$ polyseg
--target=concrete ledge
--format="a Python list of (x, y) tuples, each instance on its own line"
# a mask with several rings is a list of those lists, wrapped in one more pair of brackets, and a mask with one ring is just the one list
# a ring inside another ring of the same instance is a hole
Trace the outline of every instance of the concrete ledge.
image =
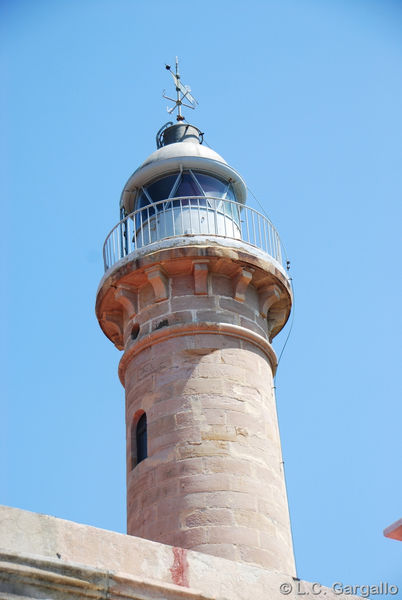
[[(19, 600), (35, 598), (59, 600), (88, 598), (118, 600), (132, 599), (143, 600), (179, 600), (183, 599), (200, 600), (282, 600), (286, 598), (297, 600), (301, 593), (312, 596), (317, 594), (314, 584), (295, 580), (287, 575), (217, 557), (149, 541), (14, 508), (0, 507), (0, 599)], [(323, 587), (321, 592), (327, 600), (345, 597)], [(285, 583), (293, 590), (284, 596), (279, 589)], [(347, 600), (352, 600), (356, 596), (347, 596)]]
[(148, 599), (163, 598), (167, 600), (185, 599), (192, 600), (214, 600), (214, 596), (202, 593), (192, 589), (165, 582), (159, 582), (150, 578), (140, 577), (96, 569), (73, 563), (69, 564), (62, 560), (44, 559), (33, 555), (3, 554), (0, 550), (0, 597), (10, 597), (6, 592), (12, 592), (14, 598), (48, 598), (51, 592), (51, 599), (66, 598), (80, 600), (81, 598), (136, 599)]
[(125, 373), (128, 366), (133, 357), (148, 347), (169, 339), (174, 339), (185, 336), (190, 336), (196, 348), (197, 342), (194, 336), (201, 334), (222, 335), (238, 339), (252, 344), (265, 354), (271, 366), (274, 376), (277, 368), (277, 360), (275, 352), (269, 342), (260, 335), (244, 327), (228, 323), (194, 322), (195, 323), (180, 324), (166, 327), (152, 332), (138, 342), (133, 343), (125, 352), (122, 357), (119, 364), (118, 372), (121, 383), (124, 387)]

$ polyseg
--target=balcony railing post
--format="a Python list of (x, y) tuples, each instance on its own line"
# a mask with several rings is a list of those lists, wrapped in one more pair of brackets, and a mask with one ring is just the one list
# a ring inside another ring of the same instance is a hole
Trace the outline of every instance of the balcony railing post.
[[(192, 218), (192, 211), (193, 213), (192, 206), (192, 202), (190, 198), (189, 199), (188, 197), (187, 202), (189, 217), (190, 233), (193, 233)], [(184, 234), (184, 231), (183, 232)]]
[(158, 206), (155, 211), (155, 217), (156, 235), (156, 240), (161, 239), (161, 237), (159, 231), (159, 210), (159, 206)]

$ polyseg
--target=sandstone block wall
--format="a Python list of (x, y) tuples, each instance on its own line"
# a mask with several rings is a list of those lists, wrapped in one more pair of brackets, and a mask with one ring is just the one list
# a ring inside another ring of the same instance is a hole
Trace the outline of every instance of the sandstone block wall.
[[(124, 350), (118, 372), (126, 391), (127, 459), (127, 513), (129, 534), (234, 560), (248, 562), (291, 574), (295, 571), (273, 384), (276, 359), (269, 340), (284, 325), (290, 310), (291, 296), (287, 280), (272, 263), (262, 261), (249, 252), (218, 248), (177, 248), (156, 252), (123, 265), (104, 282), (98, 297), (97, 310), (103, 330)], [(144, 411), (147, 417), (148, 457), (137, 465), (134, 430)]]
[(131, 360), (126, 372), (125, 381), (127, 404), (127, 439), (131, 439), (131, 428), (138, 415), (145, 411), (148, 419), (148, 459), (132, 468), (130, 443), (127, 450), (127, 485), (128, 533), (177, 546), (206, 552), (234, 560), (244, 560), (289, 573), (294, 573), (293, 556), (271, 368), (265, 355), (249, 342), (219, 334), (201, 334), (174, 338), (151, 346)]

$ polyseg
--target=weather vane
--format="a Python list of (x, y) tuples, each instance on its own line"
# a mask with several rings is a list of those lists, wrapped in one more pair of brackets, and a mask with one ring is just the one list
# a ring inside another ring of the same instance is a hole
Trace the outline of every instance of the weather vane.
[[(176, 108), (178, 108), (177, 121), (183, 121), (184, 119), (181, 113), (181, 107), (184, 106), (191, 109), (195, 109), (195, 108), (198, 103), (196, 99), (191, 95), (191, 88), (182, 84), (180, 80), (179, 68), (178, 61), (178, 57), (176, 57), (176, 73), (172, 72), (170, 65), (165, 65), (167, 70), (171, 73), (175, 84), (177, 94), (177, 98), (176, 100), (167, 96), (164, 89), (163, 97), (175, 103), (172, 108), (168, 108), (167, 111), (171, 115)], [(186, 100), (190, 104), (187, 104), (182, 100)]]

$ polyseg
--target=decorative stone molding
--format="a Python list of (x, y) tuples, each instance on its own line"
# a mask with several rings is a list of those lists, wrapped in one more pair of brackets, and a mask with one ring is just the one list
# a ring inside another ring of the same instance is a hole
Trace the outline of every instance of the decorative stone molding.
[(209, 260), (197, 260), (193, 262), (194, 286), (195, 294), (200, 295), (208, 295), (208, 278), (209, 264)]
[[(202, 593), (198, 589), (190, 588), (188, 582), (182, 583), (178, 577), (178, 584), (148, 577), (131, 575), (113, 572), (106, 568), (99, 568), (73, 563), (69, 561), (38, 557), (34, 555), (6, 554), (2, 552), (0, 556), (0, 599), (15, 599), (28, 600), (36, 598), (62, 598), (66, 600), (81, 600), (85, 598), (100, 600), (107, 598), (111, 600), (135, 600), (139, 598), (143, 600), (152, 600), (156, 598), (163, 598), (167, 600), (216, 600), (216, 596), (209, 593)], [(170, 553), (180, 549), (171, 548)], [(176, 567), (172, 566), (171, 571)]]
[(121, 286), (123, 285), (117, 287), (115, 294), (115, 299), (122, 305), (126, 312), (127, 316), (129, 320), (133, 318), (137, 313), (138, 311), (138, 296), (136, 291), (132, 288), (128, 286)]
[[(132, 324), (138, 321), (141, 328), (140, 337), (147, 334), (148, 325), (143, 322), (149, 319), (142, 316), (142, 311), (149, 311), (153, 303), (158, 316), (163, 315), (157, 309), (172, 297), (180, 307), (172, 308), (172, 312), (204, 309), (203, 301), (216, 300), (213, 306), (205, 305), (205, 310), (216, 310), (219, 304), (217, 297), (232, 299), (235, 305), (226, 309), (239, 314), (239, 324), (242, 317), (247, 317), (253, 321), (257, 318), (267, 333), (264, 321), (272, 310), (286, 307), (286, 314), (282, 320), (285, 324), (289, 313), (292, 299), (290, 283), (284, 274), (273, 264), (259, 256), (257, 250), (239, 243), (239, 248), (225, 247), (223, 237), (220, 244), (212, 245), (211, 241), (200, 237), (198, 246), (190, 245), (190, 239), (181, 247), (171, 245), (171, 240), (165, 240), (153, 251), (134, 259), (126, 260), (118, 267), (111, 269), (101, 283), (97, 296), (96, 312), (100, 323), (105, 312), (122, 311), (125, 343), (131, 343), (130, 333)], [(278, 334), (278, 315), (271, 314), (271, 338)], [(207, 315), (192, 315), (197, 320), (210, 321)], [(104, 332), (109, 338), (109, 332), (116, 333), (101, 324)]]
[(172, 339), (187, 336), (192, 336), (197, 344), (196, 336), (202, 334), (208, 334), (232, 337), (252, 344), (265, 354), (272, 368), (273, 374), (275, 374), (277, 366), (277, 357), (270, 343), (262, 336), (247, 328), (237, 325), (226, 323), (210, 323), (194, 322), (192, 323), (183, 323), (158, 329), (137, 341), (126, 349), (119, 363), (118, 372), (120, 380), (123, 386), (125, 385), (125, 372), (132, 358), (147, 348), (155, 345), (168, 339)]
[(274, 285), (269, 286), (259, 291), (259, 305), (260, 313), (263, 318), (267, 318), (268, 312), (272, 305), (280, 300), (281, 296), (280, 290), (278, 286)]
[(279, 308), (277, 309), (273, 309), (269, 310), (268, 315), (268, 333), (270, 340), (280, 331), (286, 322), (288, 314), (287, 308)]
[(108, 336), (120, 351), (124, 348), (123, 341), (123, 315), (122, 311), (114, 310), (115, 311), (103, 312), (101, 318), (100, 323), (102, 327), (106, 332)]
[(241, 302), (245, 302), (245, 296), (246, 290), (250, 282), (251, 282), (254, 270), (252, 269), (248, 269), (242, 268), (233, 281), (234, 299)]
[(148, 280), (151, 284), (153, 288), (155, 296), (154, 302), (158, 302), (167, 299), (169, 295), (168, 283), (168, 279), (162, 267), (158, 265), (145, 269)]

